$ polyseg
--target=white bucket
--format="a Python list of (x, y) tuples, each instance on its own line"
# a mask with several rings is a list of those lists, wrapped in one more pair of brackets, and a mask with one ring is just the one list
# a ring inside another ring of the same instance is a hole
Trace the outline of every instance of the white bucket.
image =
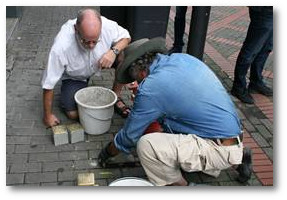
[(109, 186), (155, 186), (155, 185), (148, 181), (140, 178), (134, 177), (124, 177), (126, 178), (121, 178), (114, 181), (109, 184)]
[(114, 111), (114, 105), (117, 99), (117, 95), (111, 90), (103, 87), (98, 87), (94, 86), (85, 88), (84, 88), (76, 92), (75, 97), (75, 101), (77, 102), (80, 122), (82, 125), (86, 133), (95, 135), (102, 134), (106, 132), (110, 129), (111, 121)]

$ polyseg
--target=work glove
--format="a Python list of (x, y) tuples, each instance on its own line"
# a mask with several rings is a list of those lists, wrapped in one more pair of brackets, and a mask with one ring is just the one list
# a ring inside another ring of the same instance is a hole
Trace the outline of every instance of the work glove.
[(101, 167), (105, 168), (106, 166), (106, 162), (110, 157), (114, 157), (108, 152), (108, 149), (112, 142), (111, 142), (107, 144), (101, 151), (98, 156), (98, 162)]

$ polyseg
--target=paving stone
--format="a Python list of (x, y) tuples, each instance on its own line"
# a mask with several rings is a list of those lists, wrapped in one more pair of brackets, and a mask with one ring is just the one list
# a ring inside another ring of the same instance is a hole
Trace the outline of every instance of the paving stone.
[(265, 138), (261, 136), (258, 132), (251, 132), (250, 134), (260, 147), (270, 147), (270, 144), (267, 142)]
[(98, 162), (98, 160), (94, 159), (90, 159), (86, 160), (82, 160), (74, 161), (74, 169), (79, 170), (87, 169), (91, 169), (100, 168), (100, 166)]
[(248, 181), (248, 185), (253, 186), (262, 186), (262, 182), (261, 184), (259, 180), (258, 182), (258, 180), (254, 175), (250, 177), (252, 178), (249, 180)]
[(54, 135), (53, 134), (54, 142), (55, 146), (66, 144), (70, 143), (69, 142), (69, 138), (68, 133), (66, 126), (62, 125), (60, 125), (56, 126), (52, 127), (52, 128)]
[(260, 120), (268, 130), (269, 131), (271, 132), (269, 133), (273, 133), (273, 123), (268, 119), (260, 119)]
[(84, 173), (88, 172), (84, 170), (80, 170), (78, 171), (68, 171), (58, 172), (58, 181), (63, 182), (77, 181), (77, 175), (80, 173)]
[(22, 183), (24, 183), (24, 174), (6, 174), (6, 185), (24, 184)]
[(273, 156), (274, 156), (273, 152), (273, 148), (269, 147), (265, 147), (267, 148), (262, 148), (262, 149), (266, 154), (269, 158), (270, 159), (273, 161)]
[(264, 127), (266, 126), (261, 125), (257, 125), (255, 126), (258, 131), (265, 139), (271, 138), (274, 136)]
[(58, 182), (45, 183), (41, 183), (41, 186), (76, 186), (76, 183), (73, 181), (71, 181), (67, 182), (69, 181), (65, 182), (60, 181)]
[(239, 183), (241, 182), (235, 181), (227, 181), (225, 182), (219, 182), (219, 185), (222, 186), (241, 186), (244, 184)]
[(89, 159), (93, 159), (98, 158), (98, 156), (101, 150), (99, 149), (97, 150), (92, 150), (88, 151), (88, 155)]
[(236, 109), (237, 113), (238, 113), (239, 117), (241, 120), (245, 120), (246, 118), (244, 114), (242, 113), (240, 109)]
[(230, 79), (225, 79), (225, 83), (228, 89), (230, 88), (231, 90), (233, 83), (234, 82)]
[(96, 179), (95, 181), (95, 185), (96, 184), (100, 186), (108, 186), (107, 179)]
[(252, 132), (256, 131), (255, 127), (247, 120), (243, 120), (241, 121), (243, 125), (243, 126), (248, 132)]
[(53, 144), (47, 144), (43, 145), (44, 147), (44, 152), (60, 152), (75, 151), (75, 147), (73, 145), (69, 144), (62, 145), (58, 146), (56, 146)]
[(41, 136), (33, 136), (31, 139), (31, 145), (38, 145), (42, 144), (40, 145), (45, 144), (51, 144), (53, 141), (52, 137), (48, 135), (45, 135)]
[(77, 173), (74, 171), (65, 171), (63, 172), (59, 172), (58, 175), (58, 181), (76, 181), (76, 177), (75, 179)]
[(131, 168), (126, 167), (121, 169), (122, 173), (122, 176), (125, 177), (138, 177), (147, 178), (147, 174), (146, 176), (144, 169), (140, 166), (139, 167), (135, 167)]
[(59, 160), (65, 161), (70, 160), (75, 160), (88, 159), (88, 152), (86, 151), (74, 151), (72, 152), (59, 152)]
[[(31, 131), (32, 126), (33, 128), (34, 122), (33, 120), (25, 120), (21, 119), (23, 120), (19, 120), (15, 121), (15, 120), (9, 122), (9, 123), (8, 127), (15, 128), (24, 129), (22, 128), (30, 129)], [(9, 121), (8, 119), (7, 121)]]
[[(109, 133), (104, 133), (106, 134), (94, 135), (87, 135), (87, 141), (91, 142), (94, 141), (111, 141), (113, 138), (113, 134)], [(112, 125), (113, 127), (113, 124)]]
[(41, 172), (41, 168), (42, 164), (40, 163), (15, 163), (11, 165), (10, 173), (19, 173), (36, 172)]
[(38, 187), (42, 184), (38, 183), (33, 183), (29, 184), (31, 183), (27, 184), (29, 183), (23, 183), (25, 184), (17, 185), (18, 186), (24, 187), (22, 186), (27, 187)]
[(32, 153), (34, 154), (29, 154), (29, 162), (38, 162), (59, 161), (59, 157), (58, 153)]
[(75, 149), (75, 150), (79, 151), (84, 150), (95, 150), (102, 149), (102, 146), (100, 141), (94, 141), (96, 142), (91, 141), (87, 141), (85, 142), (77, 143), (73, 144)]
[(15, 152), (15, 146), (17, 145), (6, 145), (6, 154), (14, 154)]
[(46, 172), (42, 173), (27, 173), (25, 179), (25, 183), (35, 183), (52, 182), (56, 182), (57, 180), (57, 173), (53, 172)]
[(74, 163), (71, 161), (61, 161), (57, 162), (43, 162), (42, 164), (43, 172), (53, 171), (56, 172), (54, 171), (60, 172), (73, 170), (74, 168)]
[(31, 138), (31, 136), (7, 136), (6, 139), (6, 144), (30, 144)]
[(37, 136), (42, 135), (46, 133), (46, 130), (35, 128), (31, 129), (33, 128), (19, 128), (11, 127), (11, 126), (6, 128), (6, 135), (21, 136)]
[(15, 152), (18, 153), (33, 153), (44, 152), (44, 146), (42, 145), (16, 145)]
[(78, 123), (75, 123), (67, 125), (67, 129), (69, 133), (69, 138), (71, 143), (75, 143), (79, 142), (84, 141), (84, 130), (82, 126)]
[(257, 118), (253, 116), (249, 116), (248, 118), (251, 123), (255, 125), (261, 124), (260, 119)]
[(121, 178), (122, 176), (122, 174), (119, 168), (112, 168), (110, 169), (106, 168), (104, 169), (97, 169), (93, 170), (96, 179), (114, 179)]
[(12, 71), (14, 66), (14, 62), (15, 60), (13, 55), (9, 55), (7, 59), (6, 57), (6, 71), (11, 72)]
[(77, 181), (77, 185), (80, 186), (93, 186), (95, 184), (95, 180), (94, 173), (80, 173), (79, 175), (78, 173)]
[(6, 154), (6, 164), (21, 163), (27, 163), (28, 159), (28, 154)]

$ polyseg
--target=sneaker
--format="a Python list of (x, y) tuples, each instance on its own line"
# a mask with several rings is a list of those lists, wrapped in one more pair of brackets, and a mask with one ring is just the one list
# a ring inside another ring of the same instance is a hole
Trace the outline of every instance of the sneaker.
[(245, 89), (242, 91), (239, 90), (234, 88), (234, 86), (231, 91), (231, 94), (236, 97), (243, 102), (249, 104), (254, 104), (254, 101), (252, 97), (248, 92), (247, 89)]
[(239, 182), (244, 183), (248, 181), (251, 177), (252, 171), (252, 152), (250, 148), (246, 147), (245, 147), (243, 151), (243, 153), (242, 164), (239, 165), (236, 170), (239, 174), (238, 179)]
[(265, 85), (265, 84), (258, 85), (254, 84), (249, 84), (249, 85), (248, 89), (249, 93), (255, 93), (257, 92), (266, 96), (273, 96), (273, 90)]

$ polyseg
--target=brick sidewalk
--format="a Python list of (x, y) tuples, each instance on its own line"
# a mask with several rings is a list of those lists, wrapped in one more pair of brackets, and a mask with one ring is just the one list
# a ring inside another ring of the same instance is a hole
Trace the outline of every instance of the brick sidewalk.
[[(205, 48), (204, 60), (216, 73), (221, 80), (228, 91), (231, 89), (234, 76), (234, 70), (236, 59), (242, 44), (245, 38), (249, 23), (248, 8), (246, 7), (212, 7), (211, 11)], [(273, 185), (273, 98), (268, 98), (259, 94), (254, 94), (255, 105), (246, 105), (242, 103), (237, 99), (231, 96), (237, 106), (245, 131), (244, 145), (251, 147), (254, 154), (253, 158), (255, 175), (262, 185)], [(273, 54), (271, 54), (268, 59), (263, 74), (267, 85), (273, 88)], [(175, 14), (175, 7), (171, 7), (170, 18), (167, 39), (168, 46), (171, 47), (173, 42), (173, 22)], [(190, 17), (192, 9), (190, 6), (187, 11), (185, 36), (184, 40), (186, 45), (189, 32)]]
[[(6, 87), (6, 185), (75, 185), (78, 172), (94, 172), (97, 184), (102, 185), (107, 185), (115, 179), (126, 176), (146, 177), (142, 168), (137, 161), (134, 166), (123, 166), (118, 168), (102, 169), (97, 166), (96, 159), (100, 150), (122, 126), (125, 121), (115, 113), (110, 131), (106, 134), (97, 136), (85, 135), (85, 142), (54, 147), (51, 129), (46, 129), (42, 123), (42, 90), (40, 84), (42, 72), (45, 67), (48, 54), (54, 38), (60, 27), (66, 20), (75, 17), (79, 7), (24, 7), (22, 18), (6, 46), (8, 71)], [(242, 42), (245, 36), (248, 23), (248, 16), (246, 7), (212, 7), (204, 58), (205, 62), (216, 72), (226, 88), (230, 90), (232, 83), (234, 63)], [(251, 106), (243, 104), (236, 99), (232, 97), (236, 105), (246, 131), (244, 142), (254, 150), (254, 173), (247, 185), (273, 185), (273, 99), (264, 97), (260, 95), (254, 95), (256, 104)], [(236, 181), (236, 175), (234, 170), (230, 169), (222, 172), (217, 179), (212, 178), (201, 173), (190, 173), (185, 175), (190, 181), (212, 185), (242, 185)], [(90, 83), (111, 88), (114, 74), (114, 70), (104, 71), (102, 77), (92, 79)], [(54, 111), (64, 124), (69, 122), (59, 108), (59, 84), (55, 90), (55, 96)], [(273, 75), (273, 55), (271, 55), (267, 63), (266, 71), (264, 73), (268, 85), (272, 87)], [(170, 13), (170, 18), (167, 35), (168, 47), (172, 45), (173, 31), (174, 6)], [(186, 33), (188, 33), (191, 9), (189, 8), (187, 16), (187, 22)], [(123, 93), (124, 100), (128, 100), (129, 93), (126, 89)]]

